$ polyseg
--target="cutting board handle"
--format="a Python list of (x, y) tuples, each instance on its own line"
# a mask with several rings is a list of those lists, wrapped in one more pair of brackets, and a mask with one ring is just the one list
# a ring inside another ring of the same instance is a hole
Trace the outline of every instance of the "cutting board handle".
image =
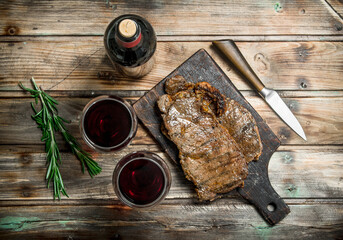
[(277, 193), (271, 185), (269, 180), (267, 171), (264, 169), (268, 168), (268, 164), (271, 156), (261, 156), (259, 161), (249, 163), (249, 173), (248, 177), (245, 181), (244, 187), (238, 189), (239, 194), (246, 199), (254, 205), (267, 222), (273, 225), (279, 222), (289, 214), (290, 210), (288, 206), (284, 201)]

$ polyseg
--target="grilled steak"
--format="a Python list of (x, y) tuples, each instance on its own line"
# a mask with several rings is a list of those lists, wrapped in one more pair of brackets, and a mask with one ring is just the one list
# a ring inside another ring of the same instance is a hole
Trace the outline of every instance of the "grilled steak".
[(187, 82), (182, 76), (178, 75), (174, 77), (169, 79), (165, 86), (165, 89), (168, 94), (172, 94), (171, 95), (183, 90), (190, 90), (194, 88), (194, 84), (192, 83)]
[[(252, 151), (242, 151), (245, 143), (244, 140), (238, 141), (230, 134), (230, 131), (240, 136), (236, 123), (231, 118), (235, 116), (230, 114), (231, 108), (237, 109), (242, 112), (241, 119), (250, 119), (247, 115), (244, 108), (229, 101), (215, 88), (206, 82), (202, 82), (195, 84), (186, 82), (183, 77), (178, 76), (167, 80), (165, 87), (167, 94), (161, 96), (158, 102), (158, 106), (162, 114), (163, 122), (162, 127), (162, 132), (171, 140), (175, 143), (179, 150), (180, 162), (187, 179), (194, 183), (200, 200), (212, 200), (218, 197), (223, 193), (226, 193), (239, 186), (243, 185), (248, 173), (246, 156), (254, 155), (254, 159), (258, 154), (253, 155)], [(246, 129), (240, 133), (243, 134), (248, 131)], [(253, 124), (248, 133), (253, 128)]]
[[(164, 121), (164, 125), (170, 139), (177, 145), (179, 152), (180, 162), (186, 176), (190, 180), (196, 185), (196, 189), (200, 200), (212, 200), (216, 198), (218, 193), (224, 193), (229, 191), (238, 186), (242, 185), (244, 180), (247, 175), (247, 164), (244, 157), (236, 143), (225, 128), (218, 122), (213, 114), (204, 112), (203, 107), (207, 105), (206, 101), (200, 96), (190, 91), (181, 91), (172, 96), (172, 101), (166, 101), (165, 98), (170, 98), (165, 95), (160, 99), (160, 109), (165, 110), (162, 115)], [(161, 107), (162, 103), (169, 105)]]
[(248, 162), (258, 159), (262, 152), (262, 144), (260, 138), (259, 132), (255, 120), (249, 111), (242, 106), (234, 100), (226, 99), (226, 106), (227, 108), (222, 115), (217, 118), (222, 125), (227, 128), (230, 134), (235, 140), (238, 144), (247, 161)]

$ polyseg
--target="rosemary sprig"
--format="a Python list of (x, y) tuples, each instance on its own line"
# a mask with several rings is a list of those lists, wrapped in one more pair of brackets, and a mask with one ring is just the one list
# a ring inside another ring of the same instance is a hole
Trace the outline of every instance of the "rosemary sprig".
[(60, 132), (70, 147), (74, 155), (81, 161), (82, 171), (84, 174), (85, 165), (91, 177), (93, 177), (101, 172), (101, 167), (92, 159), (90, 154), (83, 150), (77, 141), (67, 130), (64, 124), (69, 122), (58, 115), (58, 111), (56, 106), (59, 103), (37, 86), (33, 77), (31, 81), (35, 89), (26, 88), (19, 82), (19, 86), (30, 93), (35, 99), (36, 105), (40, 99), (41, 107), (40, 111), (37, 111), (32, 102), (31, 105), (35, 114), (31, 116), (42, 130), (42, 136), (41, 140), (45, 142), (45, 148), (48, 167), (46, 175), (47, 185), (49, 189), (50, 182), (53, 181), (54, 193), (54, 199), (56, 198), (61, 199), (61, 193), (66, 196), (69, 197), (65, 190), (62, 178), (59, 169), (59, 165), (61, 162), (61, 157), (55, 138), (55, 132)]
[(100, 173), (102, 169), (101, 168), (98, 164), (97, 162), (96, 162), (92, 159), (90, 154), (82, 149), (77, 141), (67, 130), (63, 122), (67, 122), (67, 121), (57, 115), (54, 115), (53, 118), (54, 118), (54, 122), (57, 128), (62, 134), (65, 140), (69, 145), (74, 155), (80, 160), (82, 168), (82, 171), (84, 174), (85, 164), (89, 174), (92, 178), (96, 175)]

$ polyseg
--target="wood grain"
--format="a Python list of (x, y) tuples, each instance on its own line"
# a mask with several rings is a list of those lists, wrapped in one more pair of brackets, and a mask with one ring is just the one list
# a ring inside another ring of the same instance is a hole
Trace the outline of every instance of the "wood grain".
[(337, 14), (339, 14), (342, 19), (343, 13), (343, 2), (340, 0), (325, 0), (328, 2), (335, 12), (337, 12)]
[[(213, 239), (290, 239), (294, 238), (317, 239), (340, 239), (343, 235), (343, 209), (342, 160), (343, 152), (342, 117), (343, 88), (342, 75), (343, 67), (342, 0), (247, 1), (179, 1), (107, 1), (101, 0), (51, 1), (5, 0), (0, 2), (0, 213), (0, 239), (7, 239), (162, 239)], [(91, 153), (104, 169), (101, 175), (92, 180), (86, 174), (82, 175), (79, 162), (69, 153), (68, 147), (62, 144), (62, 171), (71, 198), (53, 202), (51, 190), (46, 189), (44, 184), (45, 166), (44, 147), (39, 140), (40, 132), (30, 118), (29, 103), (31, 99), (17, 87), (18, 81), (26, 81), (34, 75), (41, 86), (61, 101), (61, 114), (73, 120), (69, 128), (79, 139), (78, 118), (85, 103), (95, 96), (110, 93), (126, 97), (132, 103), (200, 48), (205, 48), (282, 141), (279, 151), (272, 156), (269, 167), (269, 176), (273, 186), (291, 207), (291, 214), (276, 226), (270, 227), (262, 219), (254, 208), (233, 192), (230, 196), (207, 205), (196, 203), (192, 184), (185, 179), (180, 169), (169, 163), (172, 169), (174, 182), (167, 199), (157, 208), (136, 211), (120, 206), (113, 192), (110, 181), (115, 162), (129, 152), (143, 149), (155, 152), (167, 161), (170, 161), (144, 128), (140, 127), (132, 145), (121, 152), (104, 154)], [(148, 76), (137, 81), (119, 76), (106, 58), (102, 40), (106, 26), (113, 19), (123, 13), (137, 13), (147, 18), (153, 25), (158, 35), (157, 64)], [(239, 41), (238, 46), (253, 68), (267, 86), (278, 90), (299, 119), (310, 139), (306, 144), (284, 125), (258, 96), (210, 46), (210, 41), (229, 38)]]
[(53, 207), (41, 206), (9, 207), (2, 207), (0, 211), (0, 236), (7, 239), (11, 237), (16, 238), (67, 239), (189, 239), (208, 239), (211, 235), (217, 239), (236, 239), (244, 236), (245, 239), (288, 239), (292, 238), (311, 239), (334, 239), (343, 234), (342, 228), (343, 224), (342, 216), (343, 212), (343, 205), (328, 205), (324, 204), (302, 205), (290, 205), (292, 213), (284, 221), (273, 227), (267, 225), (254, 210), (252, 206), (226, 199), (222, 199), (210, 205), (202, 204), (195, 205), (188, 200), (165, 201), (156, 208), (136, 210), (132, 210), (120, 205), (114, 204), (101, 206), (93, 205), (74, 207), (76, 206), (57, 206)]
[[(337, 111), (343, 104), (343, 97), (320, 97), (288, 98), (283, 98), (300, 122), (303, 127), (309, 141), (305, 142), (299, 137), (284, 123), (279, 118), (259, 96), (246, 96), (247, 100), (261, 116), (276, 134), (283, 144), (314, 144), (318, 145), (327, 144), (343, 144), (343, 111)], [(0, 144), (40, 144), (41, 132), (36, 126), (35, 122), (31, 119), (32, 112), (30, 108), (30, 103), (34, 101), (32, 98), (4, 98), (0, 100), (0, 112), (1, 116), (0, 121)], [(92, 98), (62, 98), (56, 97), (60, 103), (59, 107), (61, 115), (72, 122), (67, 126), (73, 135), (79, 139), (81, 138), (78, 125), (81, 113), (83, 108)], [(156, 144), (147, 131), (139, 124), (138, 132), (132, 143), (135, 144)], [(137, 98), (128, 97), (127, 100), (134, 102)]]
[[(343, 165), (341, 159), (343, 148), (335, 148), (330, 150), (314, 147), (299, 147), (295, 150), (291, 147), (284, 149), (273, 154), (269, 165), (269, 176), (271, 184), (281, 197), (288, 199), (319, 198), (332, 198), (343, 199), (343, 181), (342, 177)], [(86, 174), (82, 174), (79, 161), (65, 148), (62, 154), (61, 172), (70, 200), (105, 200), (117, 199), (114, 193), (111, 182), (113, 171), (116, 164), (122, 157), (134, 151), (145, 150), (155, 152), (167, 162), (172, 171), (172, 186), (167, 199), (182, 199), (189, 198), (197, 204), (196, 195), (192, 183), (186, 180), (181, 168), (174, 164), (157, 145), (148, 146), (144, 145), (132, 145), (116, 153), (101, 153), (91, 152), (94, 159), (98, 161), (103, 170), (101, 174), (92, 179)], [(2, 145), (0, 149), (0, 200), (41, 200), (52, 201), (52, 191), (46, 188), (44, 180), (46, 170), (45, 161), (45, 155), (43, 146), (31, 145), (24, 147)], [(231, 197), (241, 199), (233, 190)], [(68, 204), (69, 200), (64, 197), (62, 203)]]
[(316, 0), (281, 1), (277, 2), (268, 0), (253, 2), (247, 0), (238, 2), (233, 1), (209, 1), (205, 0), (197, 1), (132, 1), (128, 2), (124, 0), (118, 1), (54, 1), (15, 1), (6, 0), (0, 2), (0, 27), (2, 35), (103, 35), (107, 25), (111, 20), (120, 15), (129, 13), (143, 15), (152, 24), (158, 35), (261, 35), (306, 34), (335, 35), (343, 33), (336, 25), (342, 25), (342, 21), (324, 1)]
[[(61, 40), (56, 37), (48, 39), (40, 38), (31, 38), (29, 42), (24, 39), (14, 42), (0, 42), (0, 50), (2, 54), (0, 58), (0, 90), (2, 96), (12, 96), (12, 91), (18, 90), (18, 81), (27, 81), (32, 75), (45, 90), (68, 91), (73, 90), (77, 91), (82, 90), (92, 91), (103, 90), (149, 90), (200, 48), (206, 49), (239, 90), (249, 90), (253, 89), (243, 80), (218, 52), (212, 47), (210, 42), (158, 42), (157, 46), (156, 57), (157, 62), (152, 71), (146, 76), (138, 80), (123, 77), (114, 70), (105, 53), (102, 37), (65, 38)], [(320, 90), (343, 90), (343, 84), (341, 78), (343, 71), (343, 42), (240, 42), (236, 44), (249, 63), (266, 86), (278, 90), (295, 90), (299, 91)]]

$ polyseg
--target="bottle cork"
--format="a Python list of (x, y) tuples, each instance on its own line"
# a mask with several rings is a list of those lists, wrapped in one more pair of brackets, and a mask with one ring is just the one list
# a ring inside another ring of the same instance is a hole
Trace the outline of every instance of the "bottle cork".
[(133, 20), (127, 19), (123, 19), (119, 24), (119, 28), (118, 28), (120, 35), (126, 38), (129, 38), (134, 36), (137, 30), (137, 28), (136, 24)]

